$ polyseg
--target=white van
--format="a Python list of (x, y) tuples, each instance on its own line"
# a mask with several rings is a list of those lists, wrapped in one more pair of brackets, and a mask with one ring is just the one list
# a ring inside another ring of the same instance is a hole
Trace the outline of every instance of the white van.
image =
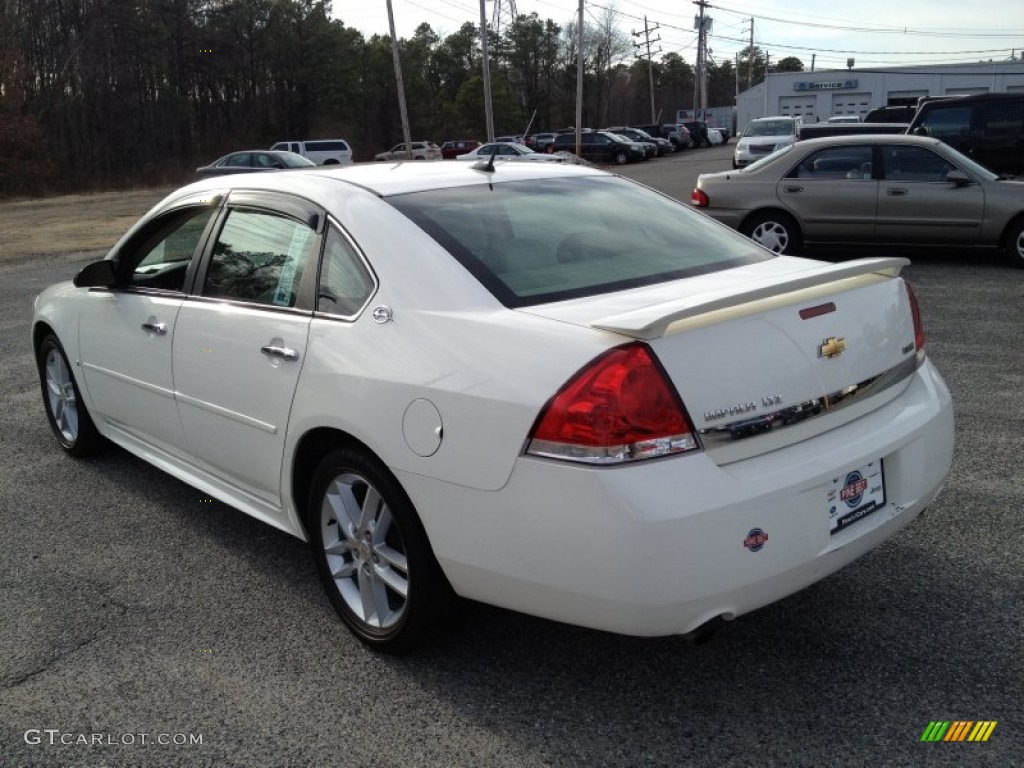
[(294, 141), (284, 141), (275, 143), (270, 149), (289, 151), (303, 156), (319, 165), (348, 164), (353, 163), (353, 154), (350, 144), (342, 139), (324, 139), (322, 140)]

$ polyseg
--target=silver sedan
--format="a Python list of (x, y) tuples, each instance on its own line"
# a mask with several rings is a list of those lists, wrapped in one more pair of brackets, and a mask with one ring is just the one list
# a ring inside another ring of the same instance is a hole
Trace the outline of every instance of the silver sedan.
[(778, 151), (741, 170), (700, 175), (690, 202), (712, 217), (736, 229), (776, 253), (793, 253), (804, 244), (833, 243), (862, 243), (996, 247), (1004, 249), (1016, 266), (1024, 268), (1024, 182), (1001, 178), (938, 140), (901, 134), (831, 137), (804, 141)]
[(537, 152), (522, 144), (507, 142), (495, 142), (484, 144), (471, 151), (458, 156), (454, 159), (462, 161), (473, 161), (486, 160), (493, 156), (498, 160), (509, 160), (535, 162), (560, 162), (564, 159), (560, 155), (541, 153)]

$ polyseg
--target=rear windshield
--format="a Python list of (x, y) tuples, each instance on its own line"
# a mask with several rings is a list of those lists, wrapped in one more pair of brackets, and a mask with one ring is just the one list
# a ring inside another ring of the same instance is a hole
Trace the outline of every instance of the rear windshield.
[(775, 255), (754, 246), (750, 241), (672, 199), (616, 176), (529, 180), (413, 193), (386, 198), (392, 205), (415, 222), (466, 267), (507, 307), (519, 307), (627, 289), (731, 268), (769, 259)]

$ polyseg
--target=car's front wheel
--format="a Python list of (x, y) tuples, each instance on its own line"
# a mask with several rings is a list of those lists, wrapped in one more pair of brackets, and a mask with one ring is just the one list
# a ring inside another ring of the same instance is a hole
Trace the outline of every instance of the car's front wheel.
[(315, 472), (307, 513), (307, 529), (319, 574), (334, 608), (351, 631), (368, 646), (387, 653), (403, 653), (409, 651), (440, 627), (443, 620), (449, 617), (456, 598), (432, 552), (424, 530), (408, 497), (392, 474), (376, 457), (361, 448), (341, 448), (325, 456)]
[(1013, 265), (1019, 268), (1024, 268), (1024, 218), (1021, 218), (1011, 226), (1006, 243), (1006, 253)]
[(44, 337), (37, 350), (37, 364), (46, 414), (51, 427), (59, 443), (66, 452), (74, 456), (88, 456), (103, 446), (104, 440), (97, 430), (84, 402), (61, 344), (55, 335), (49, 334)]
[(785, 254), (792, 254), (798, 252), (800, 245), (800, 232), (795, 220), (785, 213), (772, 211), (757, 214), (749, 218), (740, 228), (741, 232), (762, 246), (776, 253)]
[(629, 158), (628, 154), (624, 151), (620, 151), (615, 154), (614, 159), (615, 163), (619, 165), (623, 165), (629, 163)]

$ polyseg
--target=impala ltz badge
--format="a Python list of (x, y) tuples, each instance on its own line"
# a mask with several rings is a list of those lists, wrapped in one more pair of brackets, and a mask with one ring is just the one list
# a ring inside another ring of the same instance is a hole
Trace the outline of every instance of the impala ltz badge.
[(829, 359), (837, 357), (845, 351), (847, 346), (845, 338), (829, 337), (822, 344), (819, 348), (819, 357), (829, 358)]

